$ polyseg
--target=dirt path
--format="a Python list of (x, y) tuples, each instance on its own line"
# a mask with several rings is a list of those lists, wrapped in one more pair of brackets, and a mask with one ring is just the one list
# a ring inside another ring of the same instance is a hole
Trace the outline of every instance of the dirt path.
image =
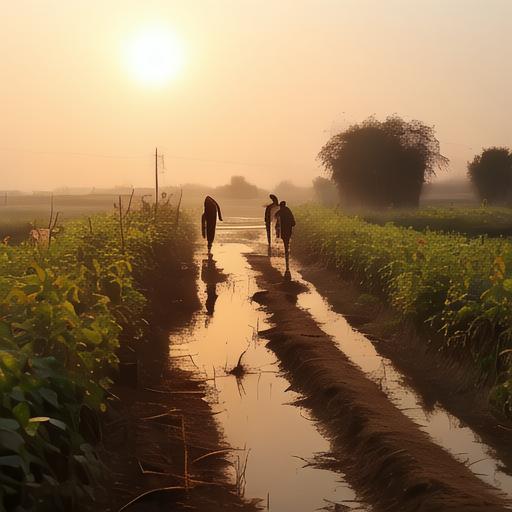
[[(474, 387), (479, 377), (474, 366), (467, 361), (455, 360), (435, 343), (427, 343), (431, 335), (421, 335), (413, 325), (404, 324), (390, 308), (377, 299), (363, 293), (356, 283), (343, 279), (334, 272), (320, 265), (300, 261), (300, 274), (317, 289), (334, 313), (347, 317), (350, 325), (372, 340), (372, 344), (381, 357), (388, 361), (404, 376), (407, 385), (417, 392), (420, 404), (427, 413), (427, 418), (420, 418), (422, 422), (431, 420), (439, 414), (440, 406), (450, 415), (460, 419), (458, 437), (462, 437), (460, 430), (467, 424), (489, 448), (472, 458), (484, 460), (475, 464), (477, 472), (492, 474), (494, 469), (484, 462), (488, 452), (498, 460), (502, 470), (508, 475), (512, 475), (512, 424), (505, 420), (499, 420), (490, 412), (488, 400), (490, 386)], [(512, 480), (507, 483), (512, 494)], [(508, 486), (503, 481), (503, 488)]]
[(463, 464), (457, 461), (435, 443), (410, 419), (392, 405), (381, 389), (351, 363), (320, 328), (307, 312), (296, 306), (297, 296), (301, 290), (295, 285), (282, 283), (282, 277), (266, 257), (248, 256), (250, 263), (259, 273), (258, 285), (266, 291), (256, 294), (255, 299), (271, 313), (271, 322), (275, 325), (264, 334), (270, 341), (268, 346), (277, 354), (293, 385), (308, 397), (307, 403), (327, 427), (338, 457), (346, 468), (349, 459), (347, 478), (356, 490), (366, 497), (378, 510), (427, 511), (441, 510), (490, 511), (507, 510), (505, 499), (499, 496), (496, 490), (479, 479)]
[[(158, 288), (152, 303), (153, 316), (148, 338), (133, 343), (129, 348), (131, 364), (121, 372), (121, 379), (113, 386), (109, 416), (104, 426), (102, 459), (111, 474), (105, 511), (147, 512), (191, 510), (252, 512), (256, 510), (255, 505), (238, 497), (235, 488), (226, 476), (227, 461), (221, 456), (229, 448), (218, 429), (208, 398), (209, 388), (202, 378), (198, 378), (193, 372), (182, 369), (169, 353), (169, 332), (190, 323), (193, 313), (199, 306), (196, 290), (197, 268), (187, 268), (175, 277), (172, 296)], [(120, 360), (126, 360), (126, 353)]]
[(251, 298), (258, 289), (255, 282), (256, 277), (244, 255), (251, 251), (250, 243), (238, 243), (238, 236), (230, 237), (225, 234), (215, 246), (213, 257), (209, 258), (200, 245), (196, 258), (201, 271), (198, 287), (203, 307), (195, 316), (189, 326), (171, 333), (171, 355), (184, 369), (207, 381), (210, 387), (208, 398), (218, 426), (226, 442), (237, 450), (225, 455), (231, 462), (228, 475), (247, 499), (261, 498), (263, 509), (279, 512), (309, 512), (323, 509), (330, 504), (342, 510), (354, 509), (365, 510), (353, 490), (344, 479), (339, 467), (331, 467), (330, 443), (319, 433), (317, 423), (310, 418), (310, 411), (297, 401), (304, 397), (290, 389), (290, 382), (280, 373), (275, 356), (258, 336), (258, 330), (268, 328), (267, 316)]
[[(181, 327), (163, 329), (159, 351), (142, 351), (143, 372), (138, 391), (123, 390), (125, 400), (131, 401), (135, 426), (127, 441), (132, 443), (131, 480), (119, 483), (124, 493), (134, 495), (147, 488), (169, 485), (174, 489), (153, 495), (139, 510), (160, 510), (176, 504), (197, 510), (235, 510), (247, 504), (236, 495), (260, 500), (262, 509), (280, 512), (307, 512), (311, 510), (434, 511), (509, 511), (505, 496), (495, 488), (491, 477), (484, 483), (475, 470), (482, 463), (474, 457), (467, 464), (448, 452), (429, 430), (422, 431), (415, 416), (403, 409), (404, 401), (395, 400), (382, 383), (373, 377), (336, 338), (340, 325), (307, 310), (313, 294), (298, 282), (284, 283), (281, 272), (274, 267), (281, 261), (261, 255), (266, 252), (258, 224), (238, 217), (220, 231), (212, 257), (207, 257), (200, 245), (196, 257), (199, 297), (203, 307)], [(186, 478), (195, 490), (185, 494)], [(183, 442), (182, 420), (185, 425), (187, 443)], [(188, 455), (184, 455), (184, 444), (188, 444)], [(450, 434), (448, 443), (456, 439)], [(349, 335), (352, 344), (358, 341)]]

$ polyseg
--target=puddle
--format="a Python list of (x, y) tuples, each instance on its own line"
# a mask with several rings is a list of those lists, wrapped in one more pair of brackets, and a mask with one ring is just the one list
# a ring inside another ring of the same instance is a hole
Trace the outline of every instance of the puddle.
[[(308, 411), (292, 404), (301, 396), (288, 390), (289, 382), (279, 374), (274, 355), (264, 347), (265, 342), (257, 338), (258, 329), (267, 329), (266, 316), (250, 298), (258, 290), (253, 272), (243, 254), (252, 251), (249, 246), (238, 243), (214, 243), (214, 256), (210, 259), (199, 251), (197, 262), (201, 271), (199, 286), (200, 297), (204, 306), (203, 311), (197, 314), (190, 327), (170, 334), (171, 345), (170, 354), (174, 361), (210, 379), (212, 407), (227, 443), (242, 450), (234, 452), (231, 476), (247, 498), (260, 498), (265, 509), (278, 512), (309, 512), (322, 509), (331, 503), (342, 503), (349, 509), (365, 510), (357, 503), (354, 491), (345, 483), (341, 474), (307, 464), (330, 451), (329, 444), (318, 431), (314, 422), (308, 418)], [(248, 372), (240, 380), (226, 373), (236, 366), (241, 353), (246, 350), (241, 360)], [(245, 219), (225, 227), (251, 224)]]
[[(292, 261), (291, 270), (293, 279), (304, 284), (308, 288), (308, 292), (299, 295), (298, 305), (309, 312), (320, 325), (323, 331), (332, 337), (339, 348), (374, 381), (381, 387), (393, 404), (409, 417), (438, 444), (462, 462), (466, 463), (479, 478), (499, 489), (510, 498), (512, 498), (512, 476), (504, 471), (503, 465), (499, 462), (493, 449), (482, 442), (478, 435), (439, 405), (428, 411), (423, 408), (420, 396), (405, 383), (403, 375), (396, 370), (392, 362), (378, 353), (370, 340), (353, 328), (343, 316), (334, 312), (329, 304), (309, 281), (303, 279), (298, 272), (300, 265)], [(284, 272), (284, 262), (282, 257), (272, 257), (272, 265)]]

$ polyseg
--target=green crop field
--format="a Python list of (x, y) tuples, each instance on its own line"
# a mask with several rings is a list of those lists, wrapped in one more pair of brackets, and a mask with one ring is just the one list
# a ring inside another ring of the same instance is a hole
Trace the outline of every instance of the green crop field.
[[(48, 195), (19, 195), (7, 197), (7, 200), (0, 200), (0, 242), (15, 244), (27, 239), (33, 227), (43, 228), (48, 226), (51, 209), (52, 196)], [(53, 200), (54, 215), (58, 212), (60, 221), (66, 221), (105, 212), (111, 212), (118, 197), (112, 194), (88, 194), (86, 195), (54, 195)], [(138, 207), (140, 203), (140, 197), (135, 197), (133, 203)], [(127, 204), (129, 195), (125, 194), (123, 201)]]
[(0, 245), (0, 365), (2, 400), (0, 408), (0, 510), (72, 510), (80, 502), (84, 508), (95, 501), (94, 486), (102, 476), (102, 469), (94, 449), (94, 444), (83, 431), (81, 419), (86, 409), (95, 418), (108, 408), (108, 390), (113, 372), (117, 365), (121, 334), (128, 328), (131, 339), (141, 338), (146, 325), (143, 319), (146, 300), (139, 277), (152, 271), (163, 254), (168, 261), (178, 260), (185, 251), (190, 253), (194, 237), (194, 227), (183, 215), (178, 225), (175, 209), (163, 205), (155, 218), (154, 211), (132, 211), (123, 215), (123, 232), (120, 227), (119, 215), (100, 215), (68, 222), (52, 240), (50, 246), (36, 246), (25, 243), (16, 246)]
[(507, 237), (512, 236), (512, 208), (484, 207), (443, 207), (435, 208), (431, 207), (418, 210), (393, 210), (378, 212), (363, 212), (359, 214), (362, 219), (375, 224), (384, 225), (388, 223), (404, 227), (410, 227), (416, 230), (423, 231), (428, 229), (436, 231), (461, 233), (470, 236), (488, 235), (494, 237), (500, 236)]
[(308, 206), (298, 210), (295, 247), (299, 254), (316, 254), (317, 258), (335, 269), (341, 274), (355, 278), (364, 288), (384, 297), (402, 317), (442, 334), (446, 347), (455, 352), (469, 353), (484, 375), (497, 379), (491, 395), (492, 405), (512, 417), (512, 243), (502, 238), (473, 238), (460, 234), (445, 234), (427, 230), (423, 232), (390, 225), (378, 226), (328, 208)]

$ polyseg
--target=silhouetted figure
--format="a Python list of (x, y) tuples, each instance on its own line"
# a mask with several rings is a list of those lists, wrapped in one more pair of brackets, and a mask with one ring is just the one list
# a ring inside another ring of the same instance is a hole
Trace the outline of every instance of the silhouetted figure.
[(215, 236), (217, 217), (218, 213), (219, 220), (223, 221), (221, 212), (220, 207), (216, 201), (210, 196), (206, 196), (204, 203), (204, 212), (201, 219), (202, 234), (203, 238), (207, 238), (208, 248), (208, 253), (210, 253), (211, 249)]
[(211, 254), (209, 254), (207, 259), (202, 259), (201, 274), (201, 279), (206, 285), (206, 292), (207, 296), (205, 306), (207, 312), (209, 316), (213, 316), (215, 307), (215, 304), (218, 297), (217, 292), (217, 284), (226, 280), (226, 276), (216, 267), (216, 262)]
[(280, 236), (284, 244), (285, 252), (286, 270), (289, 271), (289, 245), (292, 234), (293, 228), (296, 224), (295, 219), (292, 212), (286, 205), (285, 201), (280, 201), (280, 207), (276, 214), (276, 218), (279, 228)]
[(268, 244), (269, 248), (271, 245), (272, 233), (271, 235), (272, 228), (272, 224), (276, 222), (275, 215), (279, 209), (279, 205), (278, 198), (274, 194), (270, 194), (270, 197), (273, 203), (268, 204), (265, 209), (265, 222), (267, 237)]

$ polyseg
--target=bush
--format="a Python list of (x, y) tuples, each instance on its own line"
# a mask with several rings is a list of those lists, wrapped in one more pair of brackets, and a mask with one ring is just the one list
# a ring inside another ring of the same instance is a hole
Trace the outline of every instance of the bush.
[(511, 390), (510, 371), (512, 360), (512, 246), (508, 240), (483, 238), (473, 239), (457, 234), (444, 234), (428, 231), (421, 233), (414, 230), (388, 225), (383, 227), (369, 224), (357, 217), (351, 217), (330, 209), (318, 207), (303, 207), (297, 214), (295, 246), (300, 254), (313, 254), (342, 273), (358, 280), (364, 288), (385, 298), (404, 319), (410, 319), (421, 327), (426, 325), (443, 335), (444, 345), (454, 351), (469, 355), (484, 375), (499, 382), (501, 392), (494, 395), (511, 401), (507, 390)]
[(481, 199), (486, 201), (490, 204), (503, 204), (510, 201), (512, 189), (512, 155), (508, 148), (492, 147), (483, 150), (480, 155), (476, 155), (473, 161), (468, 164), (468, 176), (475, 187)]
[(144, 275), (163, 263), (163, 253), (174, 265), (184, 255), (192, 255), (193, 228), (185, 218), (177, 227), (175, 213), (169, 206), (162, 205), (155, 221), (154, 212), (134, 212), (125, 216), (125, 251), (121, 247), (117, 217), (106, 215), (93, 217), (91, 225), (79, 219), (64, 226), (64, 232), (53, 241), (48, 250), (24, 243), (17, 247), (0, 246), (0, 385), (2, 393), (0, 408), (0, 510), (68, 511), (94, 509), (95, 490), (102, 476), (102, 468), (83, 425), (84, 417), (95, 418), (107, 409), (106, 393), (111, 383), (110, 377), (118, 362), (117, 355), (122, 331), (127, 327), (136, 338), (144, 334), (143, 312), (146, 301), (140, 283)]
[(390, 207), (417, 207), (422, 187), (435, 172), (435, 168), (447, 164), (447, 159), (440, 154), (439, 143), (435, 136), (433, 128), (429, 127), (418, 121), (407, 122), (397, 116), (392, 116), (381, 122), (371, 117), (360, 124), (356, 124), (331, 138), (320, 151), (318, 157), (338, 187), (344, 203), (349, 206), (367, 206), (375, 208)]

